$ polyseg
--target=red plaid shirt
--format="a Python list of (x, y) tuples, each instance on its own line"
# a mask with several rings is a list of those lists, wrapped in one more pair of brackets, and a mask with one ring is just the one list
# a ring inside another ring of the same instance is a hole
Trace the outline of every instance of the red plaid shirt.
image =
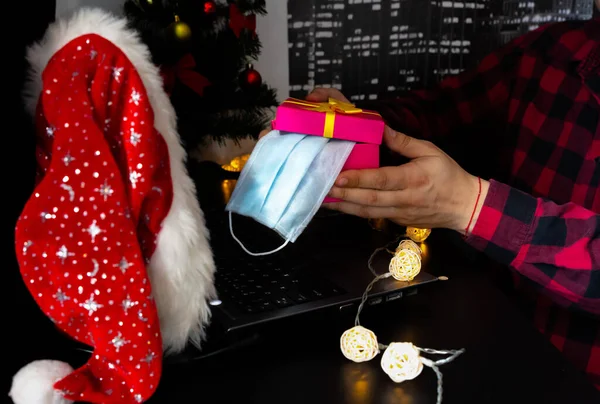
[(416, 91), (389, 101), (380, 101), (370, 106), (378, 110), (392, 127), (414, 136), (429, 138), (443, 147), (454, 151), (459, 162), (472, 173), (491, 178), (489, 191), (480, 215), (467, 242), (493, 259), (512, 268), (520, 296), (529, 296), (535, 324), (570, 361), (588, 374), (594, 384), (600, 387), (600, 18), (584, 22), (569, 22), (546, 26), (520, 38), (485, 58), (477, 69), (445, 80), (433, 90)]

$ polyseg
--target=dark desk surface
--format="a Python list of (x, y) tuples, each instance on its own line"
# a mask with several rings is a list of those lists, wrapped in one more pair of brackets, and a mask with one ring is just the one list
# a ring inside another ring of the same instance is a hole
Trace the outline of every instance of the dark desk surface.
[[(438, 349), (466, 348), (466, 352), (455, 361), (441, 367), (444, 377), (444, 403), (533, 403), (600, 404), (600, 395), (584, 376), (573, 369), (542, 335), (538, 333), (511, 301), (488, 280), (487, 268), (460, 247), (462, 242), (450, 233), (440, 230), (433, 232), (426, 245), (426, 268), (435, 275), (447, 275), (450, 280), (427, 285), (417, 294), (387, 305), (365, 311), (361, 317), (363, 324), (376, 332), (381, 342), (410, 341), (419, 346)], [(158, 391), (149, 402), (170, 404), (197, 403), (317, 404), (356, 403), (434, 404), (436, 397), (436, 381), (434, 373), (427, 367), (416, 380), (394, 384), (380, 368), (380, 356), (368, 363), (356, 364), (345, 359), (339, 349), (339, 338), (342, 332), (353, 325), (353, 313), (323, 312), (274, 323), (260, 330), (260, 339), (248, 347), (181, 364), (166, 364)], [(81, 354), (74, 354), (72, 348), (57, 352), (57, 344), (42, 340), (21, 351), (20, 362), (45, 357), (81, 362)], [(218, 206), (218, 198), (212, 188), (216, 183), (211, 175), (204, 175), (204, 183), (198, 184), (204, 205)], [(291, 248), (311, 250), (310, 228), (304, 237)]]
[[(382, 342), (411, 341), (419, 346), (440, 349), (466, 348), (466, 352), (454, 362), (441, 367), (444, 377), (444, 403), (562, 403), (569, 404), (600, 403), (600, 394), (583, 375), (573, 369), (544, 337), (536, 331), (506, 296), (493, 286), (486, 276), (486, 268), (478, 267), (451, 234), (443, 231), (434, 231), (427, 243), (426, 265), (432, 274), (449, 276), (450, 280), (423, 287), (417, 295), (365, 312), (361, 317), (363, 325), (375, 331)], [(339, 338), (342, 332), (353, 325), (353, 313), (341, 314), (322, 313), (273, 324), (261, 332), (261, 340), (251, 346), (187, 364), (166, 366), (162, 383), (152, 403), (312, 403), (412, 403), (436, 403), (436, 381), (434, 373), (428, 368), (415, 380), (399, 384), (394, 384), (380, 368), (379, 357), (368, 363), (356, 364), (345, 359), (339, 349)], [(311, 249), (310, 230), (302, 242), (293, 248)], [(211, 187), (206, 181), (198, 187)]]
[[(542, 335), (531, 326), (504, 296), (477, 273), (477, 269), (464, 267), (459, 263), (446, 262), (443, 273), (452, 273), (449, 281), (437, 283), (408, 298), (386, 307), (382, 306), (362, 316), (364, 325), (374, 330), (382, 341), (411, 341), (420, 346), (442, 349), (466, 348), (466, 352), (453, 363), (443, 366), (445, 403), (560, 403), (569, 404), (600, 403), (600, 395), (582, 375), (572, 369)], [(426, 368), (416, 380), (399, 384), (393, 383), (379, 367), (379, 357), (369, 363), (355, 364), (346, 360), (339, 351), (339, 337), (344, 330), (352, 325), (352, 315), (333, 319), (331, 315), (314, 315), (312, 319), (281, 324), (264, 331), (264, 339), (251, 347), (185, 365), (172, 365), (165, 368), (163, 382), (152, 403), (303, 403), (361, 403), (435, 403), (436, 383), (434, 372)], [(431, 252), (444, 243), (444, 237), (433, 235), (429, 241)]]

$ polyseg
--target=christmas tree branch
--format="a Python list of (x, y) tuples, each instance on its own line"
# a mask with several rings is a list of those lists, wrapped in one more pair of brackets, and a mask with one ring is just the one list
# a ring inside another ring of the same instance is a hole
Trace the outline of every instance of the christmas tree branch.
[[(185, 57), (192, 56), (195, 66), (188, 68), (203, 76), (210, 83), (201, 94), (195, 92), (175, 76), (174, 86), (171, 90), (171, 101), (177, 114), (179, 132), (188, 149), (193, 149), (211, 139), (221, 142), (227, 139), (236, 140), (256, 136), (269, 125), (277, 100), (275, 91), (264, 84), (258, 86), (248, 81), (247, 71), (243, 74), (249, 62), (257, 59), (262, 49), (261, 43), (253, 27), (255, 22), (248, 16), (255, 14), (266, 14), (265, 0), (218, 0), (213, 2), (205, 0), (125, 0), (124, 11), (130, 26), (139, 32), (143, 41), (149, 47), (154, 63), (162, 67), (175, 67)], [(192, 32), (190, 38), (177, 38), (174, 28), (176, 14), (181, 24), (187, 25), (186, 29)], [(260, 73), (254, 72), (254, 77)]]

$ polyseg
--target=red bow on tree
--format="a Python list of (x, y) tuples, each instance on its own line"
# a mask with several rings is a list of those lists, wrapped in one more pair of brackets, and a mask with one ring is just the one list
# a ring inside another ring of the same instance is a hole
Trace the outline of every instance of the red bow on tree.
[(161, 74), (163, 78), (164, 86), (166, 92), (170, 96), (175, 85), (176, 81), (178, 81), (185, 85), (201, 96), (203, 97), (204, 89), (211, 84), (209, 80), (201, 74), (193, 70), (196, 65), (194, 58), (191, 54), (186, 54), (173, 66), (166, 66), (161, 69)]
[(254, 14), (246, 16), (239, 9), (236, 4), (231, 4), (229, 10), (229, 25), (235, 35), (239, 38), (243, 29), (247, 29), (251, 32), (253, 36), (256, 36), (256, 17)]

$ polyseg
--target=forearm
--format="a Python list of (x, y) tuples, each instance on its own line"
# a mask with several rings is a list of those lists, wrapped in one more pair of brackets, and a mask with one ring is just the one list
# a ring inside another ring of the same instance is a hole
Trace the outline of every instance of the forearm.
[(539, 284), (558, 303), (568, 306), (572, 306), (600, 316), (600, 215), (575, 204), (571, 203), (559, 205), (545, 199), (537, 198), (495, 181), (490, 181), (489, 188), (481, 205), (476, 212), (471, 230), (466, 241), (495, 260), (513, 268), (524, 276)]
[(393, 99), (370, 101), (359, 106), (379, 112), (388, 125), (392, 128), (413, 137), (427, 139), (432, 139), (445, 136), (461, 123), (456, 120), (456, 115), (450, 120), (445, 119), (446, 112), (455, 109), (451, 101), (444, 93), (440, 86), (432, 89), (405, 93)]
[(486, 71), (474, 70), (455, 77), (450, 77), (431, 89), (408, 92), (392, 99), (372, 101), (360, 104), (361, 107), (379, 112), (388, 125), (394, 129), (410, 136), (435, 141), (440, 141), (461, 136), (475, 128), (483, 129), (478, 133), (484, 133), (484, 128), (495, 128), (494, 122), (505, 121), (510, 89), (514, 74), (501, 64), (512, 63), (514, 69), (518, 68), (518, 53), (513, 53), (506, 56), (495, 68)]
[[(457, 76), (450, 77), (429, 89), (403, 93), (393, 99), (372, 101), (360, 103), (361, 107), (378, 111), (391, 127), (410, 136), (437, 141), (448, 137), (461, 136), (465, 127), (494, 127), (494, 122), (505, 120), (511, 87), (521, 66), (523, 48), (529, 40), (521, 39), (510, 43), (484, 58), (477, 68), (465, 72)], [(532, 39), (537, 33), (525, 36)]]

